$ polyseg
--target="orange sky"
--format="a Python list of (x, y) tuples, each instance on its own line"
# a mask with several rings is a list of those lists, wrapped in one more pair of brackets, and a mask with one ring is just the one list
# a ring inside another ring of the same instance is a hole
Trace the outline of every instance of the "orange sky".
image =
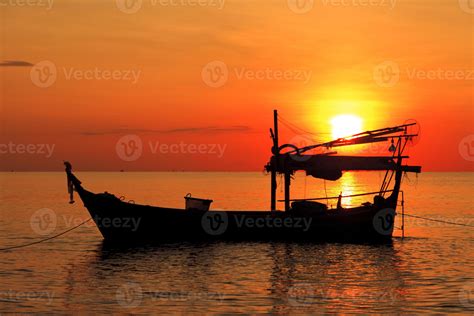
[[(124, 7), (120, 1), (54, 0), (50, 9), (46, 0), (35, 5), (19, 6), (20, 0), (9, 0), (1, 3), (0, 110), (0, 170), (61, 170), (63, 159), (71, 160), (77, 170), (261, 170), (269, 157), (270, 140), (268, 130), (272, 123), (272, 109), (277, 108), (283, 117), (305, 130), (318, 134), (317, 140), (329, 140), (331, 131), (330, 121), (335, 115), (350, 114), (362, 117), (364, 130), (399, 124), (414, 118), (421, 124), (421, 136), (416, 147), (410, 149), (413, 164), (421, 164), (425, 171), (452, 171), (473, 170), (474, 142), (470, 153), (468, 143), (474, 140), (473, 84), (474, 80), (473, 46), (474, 14), (467, 1), (447, 0), (315, 0), (307, 6), (295, 6), (294, 0), (263, 1), (243, 0), (135, 0), (135, 7)], [(121, 144), (138, 139), (143, 147), (138, 157), (123, 157)], [(282, 141), (291, 141), (300, 136), (282, 128)], [(49, 77), (47, 70), (55, 70), (55, 77)]]

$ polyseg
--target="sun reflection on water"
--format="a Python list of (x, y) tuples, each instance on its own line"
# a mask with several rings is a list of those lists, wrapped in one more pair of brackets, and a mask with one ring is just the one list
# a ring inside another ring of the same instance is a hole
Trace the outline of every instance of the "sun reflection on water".
[[(354, 175), (350, 172), (346, 172), (340, 180), (340, 189), (343, 197), (346, 196), (356, 194), (355, 189), (354, 191), (355, 184), (355, 180)], [(354, 197), (344, 197), (346, 198), (342, 198), (342, 206), (345, 207), (349, 207), (353, 206), (354, 201)]]

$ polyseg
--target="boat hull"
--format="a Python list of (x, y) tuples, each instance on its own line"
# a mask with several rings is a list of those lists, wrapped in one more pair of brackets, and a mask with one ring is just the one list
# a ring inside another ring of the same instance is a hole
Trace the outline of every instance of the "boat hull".
[(204, 211), (167, 208), (142, 205), (125, 202), (108, 193), (95, 194), (82, 189), (79, 193), (85, 205), (105, 240), (115, 242), (134, 242), (138, 241), (157, 242), (211, 240), (289, 240), (362, 242), (385, 242), (391, 240), (396, 206), (388, 202), (382, 205), (370, 204), (350, 209), (328, 210), (323, 212), (307, 210), (303, 211), (291, 210), (287, 212), (277, 211)]

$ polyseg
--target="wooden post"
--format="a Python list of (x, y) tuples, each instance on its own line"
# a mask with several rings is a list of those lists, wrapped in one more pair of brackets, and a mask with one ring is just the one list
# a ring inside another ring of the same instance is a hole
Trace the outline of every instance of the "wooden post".
[(271, 160), (271, 210), (274, 211), (276, 210), (276, 197), (277, 185), (276, 176), (277, 176), (276, 172), (278, 161), (278, 146), (279, 148), (278, 141), (278, 115), (277, 110), (274, 110), (274, 124), (273, 147), (273, 156)]
[(405, 222), (404, 218), (405, 214), (404, 209), (404, 193), (402, 190), (401, 194), (402, 192), (402, 204), (401, 202), (402, 208), (402, 226), (401, 224), (402, 232), (402, 240), (404, 239), (405, 235)]
[[(276, 189), (277, 184), (276, 183), (276, 172), (273, 168), (271, 171), (271, 211), (275, 211), (276, 209)], [(274, 166), (271, 167), (274, 168)]]
[(285, 211), (289, 211), (290, 207), (290, 188), (291, 178), (291, 174), (289, 171), (285, 171), (284, 181), (285, 189)]
[(274, 141), (275, 155), (279, 156), (278, 155), (279, 140), (278, 123), (278, 114), (277, 110), (274, 110), (274, 130), (275, 136)]

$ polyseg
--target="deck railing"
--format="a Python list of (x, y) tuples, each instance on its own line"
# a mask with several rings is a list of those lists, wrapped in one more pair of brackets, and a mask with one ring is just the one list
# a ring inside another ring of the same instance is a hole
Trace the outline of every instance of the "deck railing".
[[(385, 193), (392, 192), (395, 190), (386, 190), (382, 191), (377, 191), (373, 192), (356, 194), (350, 195), (337, 196), (329, 197), (312, 198), (296, 199), (291, 199), (288, 201), (315, 201), (322, 200), (339, 199), (339, 197), (343, 198), (347, 198), (361, 196), (380, 194)], [(286, 200), (282, 199), (284, 200), (278, 200), (279, 202), (283, 202)]]

